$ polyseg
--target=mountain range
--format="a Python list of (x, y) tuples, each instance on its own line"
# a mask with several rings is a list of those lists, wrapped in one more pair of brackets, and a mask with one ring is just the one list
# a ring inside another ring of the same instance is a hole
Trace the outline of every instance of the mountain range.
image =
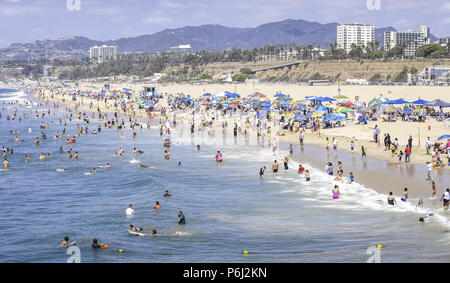
[[(190, 44), (194, 52), (203, 50), (214, 51), (226, 50), (235, 47), (245, 49), (251, 49), (255, 47), (262, 47), (266, 44), (276, 45), (293, 43), (304, 45), (311, 44), (325, 48), (336, 41), (337, 22), (323, 24), (301, 20), (288, 19), (283, 21), (264, 24), (254, 28), (234, 28), (218, 25), (185, 26), (180, 28), (166, 29), (156, 33), (132, 37), (121, 38), (116, 40), (97, 41), (80, 36), (74, 36), (60, 39), (37, 41), (30, 43), (16, 43), (0, 50), (0, 61), (9, 60), (62, 59), (80, 59), (87, 56), (90, 47), (97, 45), (113, 45), (118, 46), (118, 52), (147, 52), (168, 51), (170, 47), (182, 44)], [(383, 45), (384, 31), (396, 31), (393, 27), (375, 28), (375, 38)], [(432, 40), (437, 39), (433, 35)]]

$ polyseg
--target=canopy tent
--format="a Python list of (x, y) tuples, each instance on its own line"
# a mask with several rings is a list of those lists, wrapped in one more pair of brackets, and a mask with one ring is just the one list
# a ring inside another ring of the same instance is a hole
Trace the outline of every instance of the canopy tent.
[(398, 99), (396, 100), (388, 100), (382, 103), (383, 104), (393, 104), (391, 105), (398, 104), (405, 104), (409, 103), (409, 102), (402, 99)]
[(445, 102), (439, 99), (435, 99), (437, 100), (434, 100), (426, 104), (428, 106), (433, 106), (446, 107), (450, 107), (450, 103)]
[(450, 135), (443, 135), (441, 136), (436, 140), (450, 139)]
[(425, 105), (429, 103), (428, 101), (420, 99), (417, 100), (410, 103), (413, 103), (411, 104)]

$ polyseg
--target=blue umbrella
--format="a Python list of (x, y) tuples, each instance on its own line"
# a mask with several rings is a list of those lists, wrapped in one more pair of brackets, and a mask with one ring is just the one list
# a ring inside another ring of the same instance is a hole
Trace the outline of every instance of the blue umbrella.
[(325, 111), (326, 112), (328, 110), (327, 107), (326, 107), (322, 105), (318, 106), (314, 111)]
[(405, 104), (410, 103), (402, 99), (398, 99), (396, 100), (388, 100), (382, 103), (383, 104)]
[(298, 121), (302, 121), (307, 119), (307, 116), (305, 115), (296, 115), (295, 114), (294, 119)]
[(337, 100), (329, 97), (324, 97), (322, 101), (326, 102), (331, 101), (335, 101)]
[(280, 93), (279, 94), (275, 94), (274, 97), (280, 97), (287, 96), (287, 95)]
[(298, 104), (294, 107), (297, 109), (301, 109), (300, 110), (306, 109), (306, 105), (304, 104)]
[(429, 102), (425, 100), (420, 99), (412, 102), (410, 103), (415, 104), (424, 105), (429, 103)]
[(450, 135), (443, 135), (439, 137), (438, 140), (446, 139), (450, 139)]
[(128, 92), (132, 92), (133, 90), (127, 88), (123, 88), (122, 90)]
[(413, 113), (413, 111), (408, 109), (404, 110), (401, 112), (404, 114), (409, 114)]

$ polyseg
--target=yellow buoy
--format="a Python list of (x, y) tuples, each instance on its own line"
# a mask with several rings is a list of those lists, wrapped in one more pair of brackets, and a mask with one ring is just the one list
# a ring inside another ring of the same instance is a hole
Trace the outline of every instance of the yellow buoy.
[(248, 251), (246, 249), (245, 251), (244, 249), (243, 254), (248, 255)]
[(381, 245), (377, 245), (377, 248), (381, 249), (383, 246)]
[(122, 249), (118, 249), (119, 254), (120, 253), (124, 252), (124, 250)]

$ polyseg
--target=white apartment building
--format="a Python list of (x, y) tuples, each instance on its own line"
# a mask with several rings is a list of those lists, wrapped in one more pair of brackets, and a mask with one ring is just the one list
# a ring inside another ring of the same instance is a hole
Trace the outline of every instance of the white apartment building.
[(187, 45), (179, 45), (174, 47), (170, 47), (170, 51), (173, 52), (177, 52), (188, 53), (192, 51), (192, 46), (191, 48), (190, 44), (185, 44)]
[(410, 43), (405, 46), (403, 56), (414, 56), (419, 48), (425, 45), (430, 44), (430, 30), (427, 26), (423, 25), (419, 25), (416, 32), (409, 30), (405, 32), (395, 32), (393, 31), (384, 33), (384, 47), (386, 51), (390, 50), (396, 46), (404, 46), (405, 41)]
[(349, 24), (341, 25), (337, 27), (337, 47), (344, 50), (348, 53), (351, 49), (352, 43), (363, 48), (368, 45), (369, 42), (375, 41), (375, 27), (372, 25), (367, 25), (356, 23), (352, 23), (354, 24)]
[(110, 60), (117, 59), (117, 46), (108, 46), (104, 45), (102, 46), (95, 46), (90, 48), (90, 58), (91, 60), (95, 60), (99, 63)]

